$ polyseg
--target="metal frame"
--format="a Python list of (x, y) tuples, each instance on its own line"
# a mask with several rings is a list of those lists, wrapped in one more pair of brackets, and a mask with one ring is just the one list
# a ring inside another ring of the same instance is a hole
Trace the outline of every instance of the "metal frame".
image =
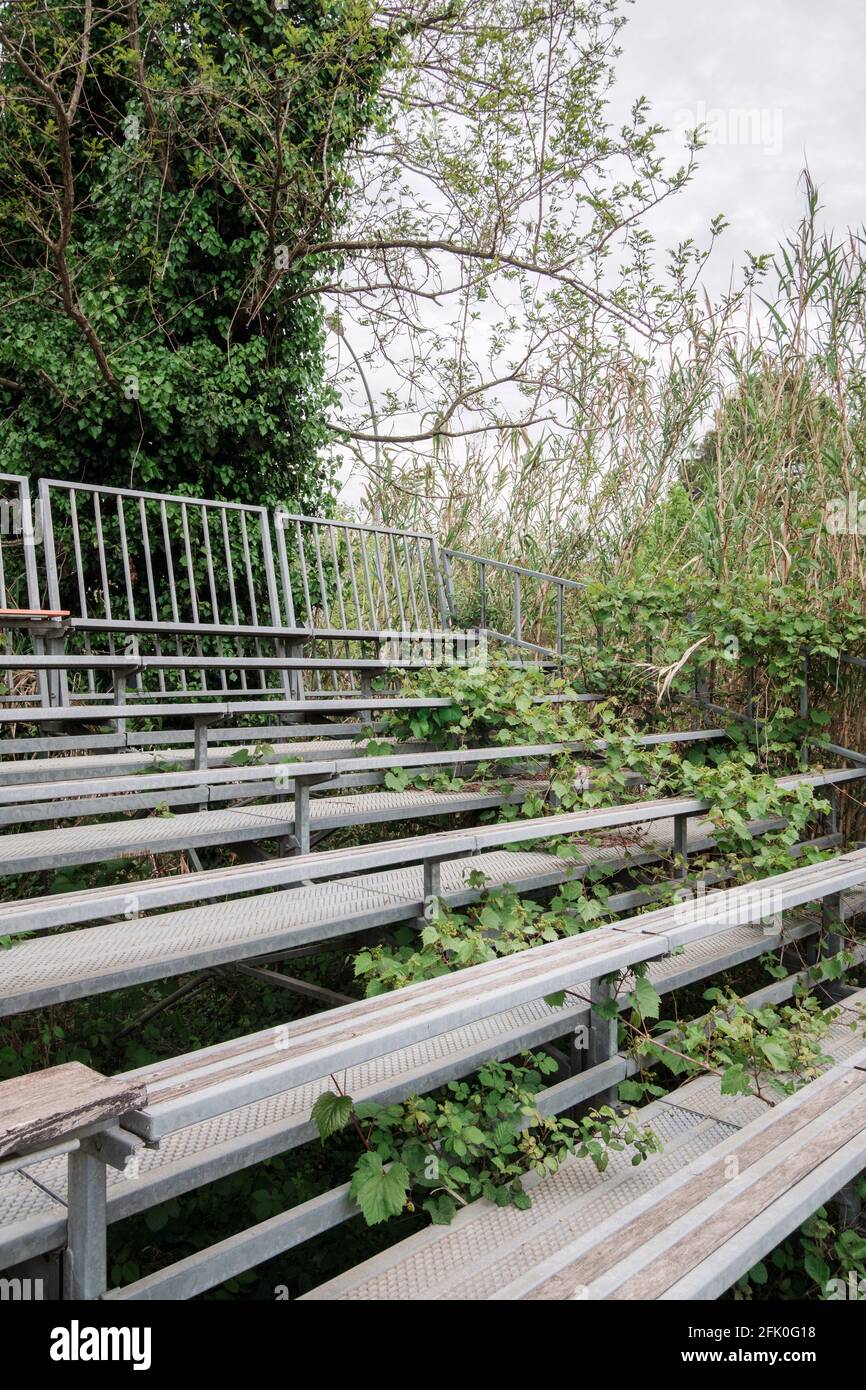
[[(224, 1280), (232, 1272), (225, 1260), (243, 1260), (233, 1271), (249, 1268), (268, 1257), (264, 1250), (276, 1254), (355, 1214), (355, 1207), (343, 1199), (346, 1189), (338, 1189), (234, 1237), (125, 1289), (112, 1292), (110, 1298), (189, 1297)], [(259, 1161), (315, 1137), (306, 1109), (295, 1118), (249, 1134), (242, 1130), (237, 1139), (217, 1142), (216, 1148), (196, 1153), (183, 1144), (184, 1159), (178, 1164), (167, 1154), (166, 1167), (146, 1170), (138, 1180), (110, 1186), (107, 1220), (117, 1220), (220, 1176)], [(540, 1046), (545, 1037), (554, 1037), (586, 1014), (586, 1006), (572, 1004), (529, 1026), (506, 1014), (488, 1043), (475, 1042), (469, 1052), (461, 1048), (458, 1034), (454, 1034), (454, 1050), (435, 1063), (427, 1060), (423, 1072), (413, 1077), (404, 1073), (359, 1094), (354, 1081), (348, 1083), (355, 1098), (374, 1098), (385, 1104), (404, 1095), (408, 1089), (426, 1090), (465, 1074), (491, 1056), (509, 1055), (528, 1046)], [(633, 1065), (619, 1057), (596, 1067), (552, 1086), (538, 1098), (543, 1113), (555, 1113), (592, 1096), (629, 1073)], [(27, 1227), (15, 1228), (2, 1240), (5, 1264), (63, 1243), (65, 1222), (47, 1210)], [(671, 960), (653, 980), (663, 993), (724, 968), (729, 958), (748, 959), (741, 949), (738, 958), (724, 947), (718, 959), (689, 962), (687, 945), (685, 959)], [(771, 940), (758, 933), (750, 954), (754, 955), (818, 928), (814, 920), (775, 934)], [(768, 991), (781, 999), (793, 986), (794, 976), (756, 993), (753, 1004), (758, 1008)], [(39, 1164), (44, 1155), (32, 1155), (33, 1181), (57, 1188), (49, 1173), (42, 1178)]]
[[(298, 623), (324, 643), (329, 656), (334, 657), (336, 643), (328, 631), (343, 628), (378, 638), (387, 633), (435, 633), (452, 627), (440, 549), (431, 533), (299, 515), (278, 507), (272, 516), (282, 595), (282, 611), (289, 626)], [(316, 671), (316, 687), (322, 689), (321, 671)], [(293, 565), (288, 542), (289, 532), (293, 540)]]
[[(82, 571), (80, 499), (86, 498), (101, 575), (95, 617), (81, 583), (69, 627), (72, 638), (92, 654), (91, 639), (107, 644), (109, 660), (89, 666), (90, 698), (96, 700), (94, 674), (100, 664), (113, 671), (115, 704), (84, 710), (69, 705), (62, 661), (41, 663), (43, 681), (51, 679), (56, 710), (43, 711), (47, 721), (105, 717), (117, 723), (116, 742), (93, 742), (92, 747), (128, 747), (127, 719), (165, 714), (165, 705), (148, 705), (140, 669), (133, 672), (114, 661), (115, 644), (127, 634), (152, 637), (161, 696), (167, 700), (188, 698), (187, 669), (200, 660), (201, 692), (215, 702), (175, 707), (171, 712), (193, 716), (194, 764), (202, 769), (207, 763), (207, 724), (240, 712), (305, 712), (315, 704), (318, 713), (377, 708), (375, 701), (299, 700), (304, 676), (315, 670), (316, 690), (322, 691), (321, 670), (335, 677), (352, 663), (349, 644), (379, 639), (385, 630), (412, 631), (453, 628), (459, 620), (451, 562), (470, 565), (477, 579), (483, 629), (518, 651), (564, 659), (566, 592), (583, 591), (583, 583), (441, 547), (430, 534), (299, 516), (256, 507), (72, 483), (43, 481), (39, 486), (50, 602), (62, 607), (51, 502), (61, 491), (67, 496), (75, 571)], [(760, 882), (716, 893), (688, 920), (666, 907), (449, 977), (386, 996), (339, 1007), (331, 1014), (289, 1024), (276, 1044), (273, 1029), (132, 1074), (151, 1086), (151, 1100), (123, 1119), (124, 1130), (85, 1137), (69, 1151), (68, 1292), (84, 1298), (105, 1296), (105, 1229), (108, 1213), (105, 1166), (139, 1135), (149, 1143), (337, 1071), (411, 1046), (422, 1040), (519, 1012), (548, 993), (584, 982), (590, 1002), (610, 997), (609, 976), (640, 962), (654, 962), (670, 990), (779, 945), (823, 932), (831, 950), (840, 947), (841, 893), (866, 881), (866, 850)], [(294, 765), (294, 860), (191, 874), (181, 889), (169, 882), (130, 885), (145, 908), (192, 899), (198, 902), (269, 887), (337, 880), (368, 870), (387, 875), (389, 865), (418, 865), (419, 910), (443, 895), (442, 865), (513, 843), (517, 834), (522, 842), (674, 817), (672, 849), (683, 867), (696, 842), (688, 839), (688, 820), (705, 811), (707, 804), (687, 797), (497, 826), (354, 850), (310, 854), (311, 783), (348, 785), (378, 775), (388, 760), (349, 759), (350, 766), (312, 762)], [(226, 1241), (111, 1297), (126, 1298), (155, 1296), (168, 1287), (177, 1297), (198, 1291), (287, 1247), (348, 1214), (340, 1191)], [(113, 888), (12, 906), (13, 932), (104, 918), (124, 909), (128, 896)], [(587, 1069), (552, 1088), (557, 1106), (573, 1105), (585, 1097), (611, 1092), (624, 1064), (617, 1052), (616, 1022), (592, 1020)], [(157, 510), (165, 548), (173, 620), (158, 618), (154, 568), (158, 552), (152, 548), (148, 529), (149, 507)], [(766, 913), (765, 888), (778, 912), (821, 899), (822, 913), (773, 933), (741, 933)], [(245, 694), (248, 669), (260, 672), (260, 692), (266, 692), (268, 672), (276, 672), (282, 693), (295, 700), (228, 702), (233, 690), (227, 673), (236, 668)], [(229, 794), (230, 776), (184, 774), (171, 783), (169, 793), (216, 801)], [(852, 770), (780, 780), (792, 784), (832, 785), (866, 775), (866, 758), (832, 745), (828, 750), (859, 764)], [(510, 595), (510, 632), (487, 626), (490, 576), (497, 575)], [(125, 809), (129, 796), (139, 804), (170, 785), (158, 776), (114, 792), (110, 811)], [(255, 821), (247, 839), (286, 830), (285, 816), (268, 821), (269, 806), (257, 806), (232, 814)], [(249, 959), (270, 948), (275, 959), (288, 947), (289, 935), (250, 938), (239, 953)], [(150, 618), (137, 615), (134, 573), (143, 564), (150, 601)], [(326, 644), (326, 665), (294, 655), (310, 637)], [(114, 534), (123, 565), (120, 595), (110, 581), (109, 556)], [(244, 559), (240, 583), (232, 562), (231, 524), (240, 528)], [(239, 784), (270, 792), (269, 772), (257, 768), (255, 777), (236, 777)], [(334, 936), (334, 922), (347, 931), (346, 918), (304, 926), (304, 931)], [(565, 1010), (534, 1031), (552, 1039), (565, 1022)], [(613, 898), (625, 907), (647, 900), (645, 890), (629, 889)], [(514, 1027), (488, 1044), (488, 1056), (514, 1044)], [(144, 699), (137, 705), (126, 702), (126, 678), (133, 674)], [(380, 920), (406, 913), (407, 900), (366, 916)], [(248, 515), (256, 516), (262, 553), (250, 551)], [(718, 940), (710, 960), (694, 948), (708, 936)], [(801, 713), (808, 713), (808, 665), (804, 656)], [(459, 761), (459, 755), (421, 754), (419, 763)], [(527, 593), (533, 586), (536, 610), (528, 640)], [(287, 545), (286, 524), (297, 537), (294, 573)], [(658, 965), (683, 946), (689, 958), (669, 966)], [(454, 811), (468, 798), (445, 797), (438, 805)], [(262, 639), (276, 643), (277, 657), (262, 658)], [(58, 787), (46, 786), (32, 800), (51, 800)], [(147, 924), (157, 938), (167, 919), (156, 917)], [(163, 639), (174, 642), (175, 656), (162, 657)], [(66, 806), (83, 783), (66, 784)], [(191, 1067), (198, 1082), (191, 1090), (182, 1083)], [(334, 643), (345, 644), (345, 661), (334, 657)], [(479, 1050), (455, 1063), (466, 1071)], [(369, 820), (367, 802), (351, 814)], [(823, 843), (839, 843), (834, 824)], [(520, 884), (550, 880), (542, 871)], [(192, 536), (201, 530), (201, 550), (196, 555)], [(218, 686), (207, 688), (207, 673), (216, 673)], [(309, 938), (302, 932), (292, 935), (293, 947)], [(526, 750), (500, 750), (500, 756), (515, 757)], [(260, 599), (254, 577), (262, 576), (264, 597)], [(224, 570), (216, 563), (222, 536)], [(243, 643), (253, 641), (256, 655), (249, 657)], [(297, 607), (303, 602), (303, 622), (296, 627)], [(31, 748), (50, 740), (20, 740)], [(182, 646), (191, 640), (196, 651), (188, 656)], [(222, 643), (227, 641), (234, 650), (226, 659)], [(181, 687), (169, 688), (174, 670)], [(403, 765), (407, 759), (396, 756), (389, 765)], [(133, 566), (138, 542), (142, 560)], [(563, 863), (560, 878), (574, 870)], [(553, 646), (542, 645), (551, 630)]]
[[(11, 483), (14, 494), (12, 505), (12, 517), (19, 527), (23, 557), (23, 574), (27, 606), (32, 610), (38, 610), (41, 603), (39, 573), (36, 555), (37, 535), (34, 520), (30, 483), (26, 476), (0, 472), (0, 490), (4, 495), (2, 499), (2, 530), (0, 534), (0, 609), (9, 607), (9, 584), (11, 579), (4, 551), (4, 543), (7, 557), (10, 549), (2, 533), (6, 528), (9, 512), (9, 503), (5, 495)], [(40, 701), (45, 704), (50, 697), (50, 683), (44, 674), (39, 674)], [(5, 673), (8, 692), (12, 691), (14, 684), (13, 668), (5, 667)], [(34, 651), (42, 651), (44, 646), (42, 638), (33, 636)], [(4, 650), (13, 650), (9, 638), (0, 636)]]
[[(136, 650), (141, 639), (151, 635), (156, 655), (164, 655), (163, 642), (168, 641), (176, 656), (184, 656), (182, 637), (193, 634), (195, 650), (188, 663), (194, 669), (195, 655), (204, 656), (203, 637), (213, 642), (220, 655), (243, 655), (245, 639), (252, 641), (255, 655), (261, 655), (261, 631), (282, 629), (268, 509), (261, 506), (42, 478), (39, 483), (48, 594), (53, 607), (70, 609), (72, 634), (89, 655), (94, 636), (104, 632), (108, 653), (115, 654), (118, 639)], [(83, 582), (82, 528), (86, 520), (94, 535), (101, 579), (99, 590), (88, 595)], [(60, 533), (58, 499), (66, 500), (69, 519), (64, 531), (70, 552), (72, 574), (61, 583), (57, 551)], [(123, 588), (110, 581), (109, 548), (122, 556)], [(167, 594), (172, 618), (160, 617), (160, 603)], [(181, 691), (189, 688), (185, 669), (177, 674)], [(159, 671), (159, 692), (166, 692), (165, 674)], [(227, 689), (226, 672), (219, 673), (218, 687)], [(62, 678), (61, 703), (68, 699), (66, 681)], [(247, 688), (246, 671), (240, 671), (242, 687)], [(201, 673), (202, 688), (207, 689), (206, 675)], [(232, 553), (242, 561), (238, 571)], [(94, 690), (92, 672), (88, 689)], [(138, 580), (133, 582), (133, 561)]]
[[(478, 624), (487, 634), (521, 649), (560, 658), (565, 656), (565, 593), (582, 592), (587, 586), (585, 582), (567, 579), (548, 573), (446, 547), (442, 550), (452, 621), (456, 618), (454, 584), (451, 562), (455, 561), (467, 566), (476, 577), (470, 580), (470, 590), (478, 594)], [(555, 594), (554, 643), (550, 646), (524, 639), (525, 587), (533, 583), (538, 591), (536, 601), (541, 610), (536, 625), (543, 615), (547, 589), (552, 589)], [(512, 620), (511, 632), (502, 632), (488, 623), (490, 602), (488, 572), (506, 576), (510, 579), (510, 595), (506, 601)]]

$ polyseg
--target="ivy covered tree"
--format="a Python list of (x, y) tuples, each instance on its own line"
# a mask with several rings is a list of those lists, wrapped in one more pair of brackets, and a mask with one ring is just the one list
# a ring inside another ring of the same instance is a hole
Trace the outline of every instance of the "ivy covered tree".
[(323, 317), (314, 279), (335, 268), (337, 259), (287, 260), (287, 246), (332, 236), (346, 192), (346, 153), (377, 118), (377, 94), (393, 41), (393, 29), (376, 23), (367, 0), (233, 0), (201, 5), (180, 0), (0, 0), (0, 469), (272, 503), (290, 500), (307, 509), (320, 505), (329, 484), (325, 416), (332, 394), (323, 377)]

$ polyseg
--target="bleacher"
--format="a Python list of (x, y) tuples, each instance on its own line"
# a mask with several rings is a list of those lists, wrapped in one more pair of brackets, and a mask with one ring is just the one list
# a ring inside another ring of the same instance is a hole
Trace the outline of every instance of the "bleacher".
[[(492, 646), (506, 660), (564, 677), (569, 606), (580, 602), (578, 583), (441, 547), (433, 536), (196, 499), (46, 480), (38, 484), (39, 545), (28, 480), (0, 475), (32, 526), (19, 546), (3, 541), (0, 569), (0, 674), (0, 889), (16, 877), (0, 906), (0, 1016), (6, 1017), (161, 980), (235, 972), (285, 990), (304, 1012), (278, 1028), (230, 1039), (112, 1078), (73, 1063), (0, 1082), (0, 1267), (62, 1251), (66, 1295), (89, 1299), (189, 1298), (344, 1221), (357, 1212), (343, 1186), (121, 1288), (108, 1288), (107, 1225), (312, 1140), (311, 1106), (338, 1072), (355, 1099), (396, 1100), (472, 1074), (482, 1063), (588, 1034), (587, 1054), (540, 1096), (541, 1109), (557, 1114), (608, 1096), (635, 1071), (612, 1022), (591, 1009), (618, 972), (624, 1009), (631, 969), (643, 965), (663, 995), (799, 944), (811, 958), (837, 950), (866, 893), (866, 850), (846, 851), (833, 815), (811, 825), (793, 851), (802, 866), (734, 888), (711, 869), (694, 907), (652, 907), (654, 888), (679, 881), (697, 855), (711, 862), (717, 835), (706, 800), (660, 795), (635, 774), (623, 804), (516, 818), (563, 752), (573, 756), (575, 789), (591, 790), (604, 765), (603, 739), (431, 749), (420, 736), (383, 752), (365, 746), (387, 715), (444, 711), (449, 698), (401, 694), (397, 675)], [(866, 1164), (865, 1057), (839, 1022), (829, 1036), (830, 1070), (770, 1110), (695, 1079), (641, 1109), (664, 1142), (636, 1171), (615, 1161), (604, 1175), (576, 1158), (532, 1187), (529, 1211), (476, 1202), (447, 1227), (423, 1231), (308, 1295), (317, 1298), (714, 1298)], [(310, 950), (357, 943), (399, 925), (417, 929), (441, 903), (459, 909), (480, 897), (479, 880), (538, 897), (603, 865), (611, 886), (606, 925), (374, 998), (352, 1001), (283, 970)], [(840, 789), (866, 776), (860, 755), (834, 746), (833, 765), (780, 778), (781, 786)], [(644, 744), (721, 744), (728, 734), (698, 703), (676, 728), (644, 735)], [(461, 567), (479, 582), (472, 632), (463, 633), (454, 573)], [(537, 699), (591, 707), (599, 692), (577, 688), (573, 676)], [(734, 1193), (719, 1186), (716, 1169), (731, 1152), (741, 1155), (749, 1181)], [(69, 889), (55, 875), (78, 866), (100, 866), (94, 885)], [(804, 976), (794, 962), (772, 997), (788, 998)], [(376, 838), (334, 846), (333, 834), (362, 828)], [(778, 817), (750, 821), (753, 839), (785, 825)], [(400, 791), (387, 783), (397, 769), (410, 775)]]

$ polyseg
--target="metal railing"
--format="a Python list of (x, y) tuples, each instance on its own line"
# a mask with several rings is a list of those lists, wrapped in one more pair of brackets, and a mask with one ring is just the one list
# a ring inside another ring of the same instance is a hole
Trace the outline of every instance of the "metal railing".
[(565, 653), (568, 599), (573, 599), (587, 587), (583, 582), (453, 549), (442, 549), (450, 611), (457, 626), (476, 626), (490, 635), (529, 652), (560, 657)]
[[(25, 476), (0, 472), (0, 609), (38, 609), (40, 605), (40, 587), (37, 550), (41, 537), (38, 512), (34, 515), (29, 480)], [(33, 692), (23, 687), (27, 674), (6, 669), (0, 677), (0, 702), (5, 703), (31, 697)], [(30, 639), (26, 631), (0, 627), (0, 651), (15, 655), (29, 649)], [(45, 677), (38, 677), (37, 684), (41, 698), (45, 699), (47, 688)]]
[(433, 534), (337, 520), (315, 518), (276, 510), (274, 521), (285, 611), (290, 625), (300, 617), (301, 626), (376, 632), (385, 630), (430, 631), (450, 625), (444, 575), (438, 544)]
[[(214, 676), (195, 664), (197, 656), (262, 656), (261, 635), (279, 632), (281, 621), (269, 512), (265, 507), (51, 479), (39, 481), (47, 586), (51, 606), (68, 610), (73, 620), (68, 649), (87, 653), (176, 655), (190, 662), (167, 677), (163, 670), (134, 680), (134, 689), (151, 693), (227, 690), (232, 672), (223, 669)], [(266, 689), (265, 673), (240, 671), (231, 679), (243, 689)], [(95, 693), (94, 675), (87, 676), (88, 693)]]
[[(85, 620), (94, 628), (116, 629), (124, 625), (167, 632), (183, 626), (250, 628), (281, 626), (268, 512), (266, 507), (44, 479), (38, 486), (45, 533), (45, 556), (51, 606), (67, 608), (75, 619)], [(85, 562), (84, 546), (94, 546), (98, 567)]]
[[(304, 516), (281, 509), (46, 478), (37, 485), (43, 534), (44, 585), (49, 606), (70, 613), (66, 650), (72, 654), (174, 657), (179, 661), (135, 674), (129, 693), (166, 696), (254, 689), (300, 695), (303, 682), (298, 674), (231, 664), (230, 658), (300, 654), (337, 656), (369, 655), (369, 643), (384, 634), (448, 632), (454, 624), (445, 568), (437, 539), (429, 533)], [(307, 677), (314, 690), (356, 688), (357, 677), (345, 671)], [(100, 698), (99, 682), (91, 669), (78, 684), (76, 698)], [(38, 604), (39, 580), (33, 553), (27, 576), (34, 605)], [(21, 488), (29, 515), (28, 480), (11, 478)], [(67, 698), (69, 682), (58, 675), (61, 702)], [(204, 657), (224, 659), (224, 668), (203, 662)]]

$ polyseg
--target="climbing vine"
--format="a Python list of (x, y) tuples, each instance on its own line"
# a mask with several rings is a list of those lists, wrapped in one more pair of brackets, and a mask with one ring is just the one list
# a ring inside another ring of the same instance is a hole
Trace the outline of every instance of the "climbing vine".
[(482, 1196), (500, 1206), (530, 1207), (532, 1198), (521, 1180), (531, 1172), (541, 1177), (556, 1173), (568, 1156), (589, 1157), (600, 1172), (608, 1166), (611, 1154), (632, 1150), (632, 1163), (636, 1165), (661, 1146), (649, 1127), (639, 1125), (631, 1114), (620, 1115), (607, 1105), (578, 1120), (542, 1113), (537, 1104), (544, 1077), (557, 1070), (556, 1061), (542, 1054), (525, 1054), (521, 1064), (490, 1061), (470, 1080), (450, 1083), (438, 1096), (410, 1096), (402, 1103), (384, 1106), (373, 1103), (359, 1104), (337, 1090), (321, 1094), (312, 1113), (323, 1141), (351, 1124), (363, 1149), (354, 1167), (350, 1190), (369, 1226), (421, 1207), (435, 1224), (449, 1224), (460, 1209)]

